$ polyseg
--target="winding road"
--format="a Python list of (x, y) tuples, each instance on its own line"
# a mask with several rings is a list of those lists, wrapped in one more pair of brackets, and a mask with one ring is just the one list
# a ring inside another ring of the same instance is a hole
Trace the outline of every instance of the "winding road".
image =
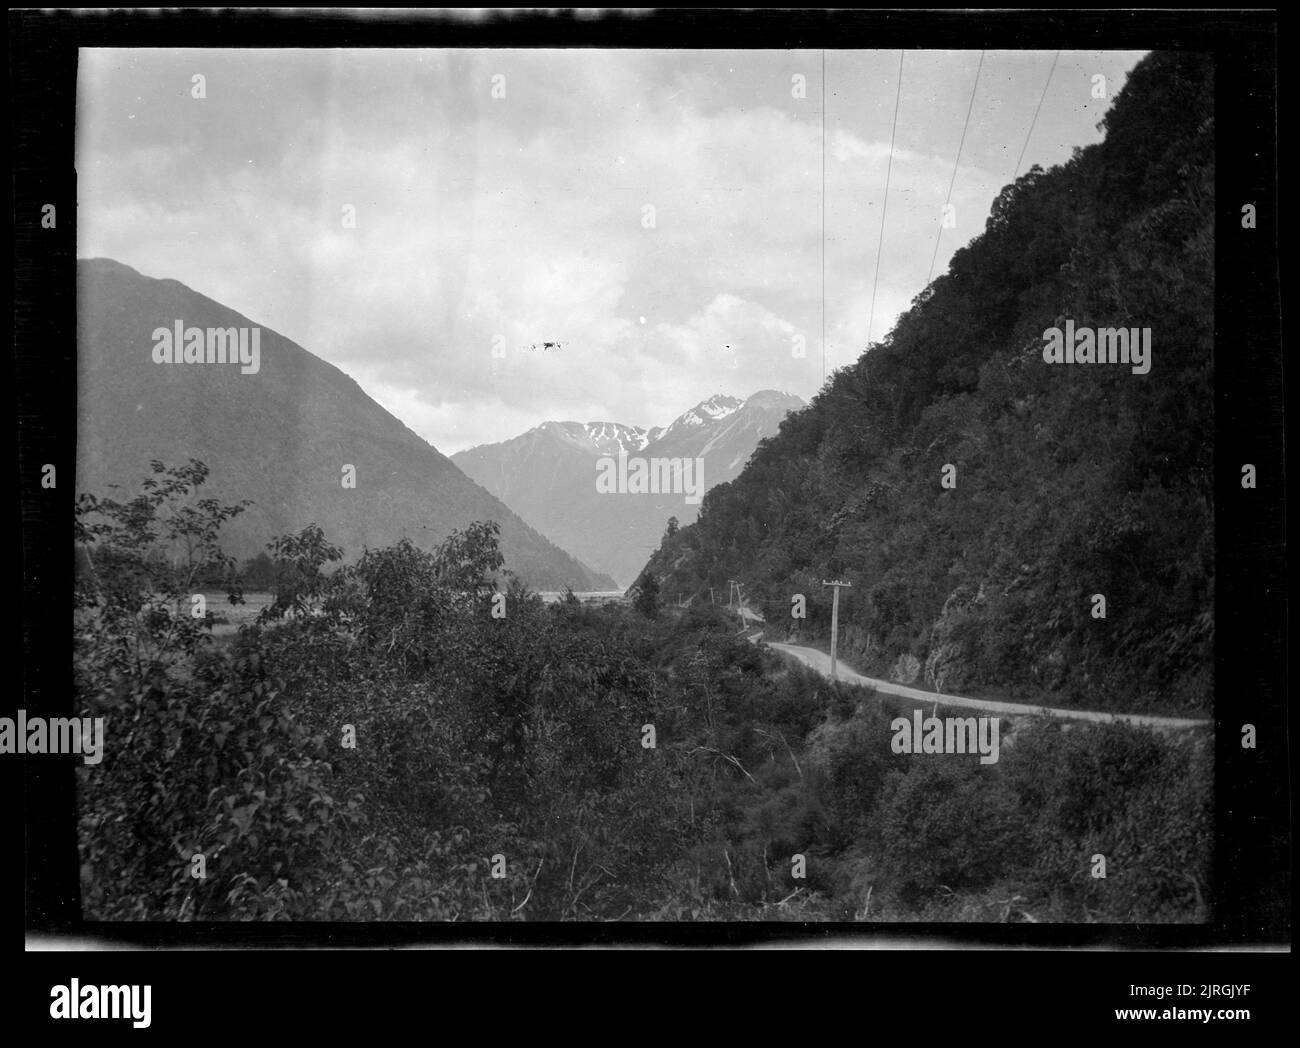
[[(936, 705), (968, 708), (1009, 715), (1052, 717), (1067, 720), (1100, 723), (1124, 723), (1166, 730), (1204, 728), (1212, 726), (1211, 720), (1148, 715), (1062, 709), (964, 697), (931, 692), (880, 679), (860, 675), (845, 665), (842, 659), (837, 659), (837, 678), (845, 683), (869, 687), (883, 693), (912, 699), (930, 706)], [(768, 641), (766, 646), (811, 668), (825, 677), (830, 678), (830, 656), (816, 648)], [(748, 638), (756, 645), (763, 634), (759, 633)]]

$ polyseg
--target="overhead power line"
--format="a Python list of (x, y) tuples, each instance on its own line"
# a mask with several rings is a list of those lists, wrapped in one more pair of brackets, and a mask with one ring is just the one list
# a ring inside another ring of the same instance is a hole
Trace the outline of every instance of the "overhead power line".
[(867, 345), (871, 345), (871, 336), (879, 274), (890, 180), (892, 169), (899, 104), (901, 97), (901, 89), (904, 52), (900, 50), (896, 92), (896, 97), (890, 146), (879, 236), (867, 333)]
[[(975, 81), (973, 86), (965, 122), (963, 128), (948, 192), (944, 207), (945, 215), (950, 201), (969, 123), (978, 86), (985, 51), (981, 51)], [(943, 231), (943, 220), (941, 216), (940, 223), (926, 284), (928, 286), (932, 278)]]
[(1046, 92), (1050, 84), (1061, 52), (1057, 49), (1049, 73), (1029, 127), (1026, 137), (1018, 158), (1012, 181), (1017, 177), (1029, 142), (1045, 97)]

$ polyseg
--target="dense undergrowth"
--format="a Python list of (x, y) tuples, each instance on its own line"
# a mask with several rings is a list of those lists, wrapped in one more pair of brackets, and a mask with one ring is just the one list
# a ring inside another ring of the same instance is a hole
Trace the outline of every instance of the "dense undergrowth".
[[(204, 469), (166, 470), (158, 463), (154, 487), (128, 503), (83, 499), (79, 512), (77, 690), (80, 715), (106, 718), (104, 762), (78, 770), (84, 913), (89, 919), (538, 920), (875, 920), (1192, 921), (1208, 916), (1212, 778), (1207, 737), (1125, 728), (1019, 723), (993, 766), (968, 756), (895, 755), (888, 714), (872, 692), (832, 685), (747, 643), (724, 612), (545, 603), (502, 574), (492, 525), (477, 525), (428, 553), (405, 542), (330, 571), (338, 553), (315, 527), (274, 543), (277, 596), (260, 621), (220, 647), (208, 638), (215, 608), (196, 618), (188, 595), (198, 575), (220, 566), (219, 526), (231, 508), (196, 500)], [(179, 562), (149, 551), (179, 543), (192, 552)], [(1107, 877), (1093, 877), (1095, 854), (1106, 855)]]

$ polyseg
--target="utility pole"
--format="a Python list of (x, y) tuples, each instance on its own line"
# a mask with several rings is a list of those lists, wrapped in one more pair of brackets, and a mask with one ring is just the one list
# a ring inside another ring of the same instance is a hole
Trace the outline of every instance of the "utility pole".
[(839, 587), (851, 587), (851, 583), (837, 579), (832, 581), (823, 580), (822, 585), (833, 587), (832, 633), (830, 653), (831, 667), (831, 681), (837, 680), (837, 661), (836, 656), (837, 646)]
[(743, 594), (741, 590), (741, 584), (735, 580), (728, 580), (730, 584), (728, 607), (731, 608), (731, 591), (735, 592), (736, 605), (742, 619), (742, 629), (747, 627), (747, 619), (743, 602)]

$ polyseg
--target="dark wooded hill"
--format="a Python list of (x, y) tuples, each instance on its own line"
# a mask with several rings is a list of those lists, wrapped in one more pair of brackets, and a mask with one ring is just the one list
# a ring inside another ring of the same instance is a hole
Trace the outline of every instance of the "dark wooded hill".
[[(252, 498), (254, 505), (222, 530), (227, 552), (242, 558), (258, 553), (271, 536), (298, 531), (313, 521), (352, 558), (368, 547), (388, 546), (405, 536), (426, 549), (474, 520), (498, 522), (506, 566), (534, 587), (613, 590), (614, 580), (587, 567), (541, 535), (377, 403), (347, 374), (262, 325), (258, 372), (245, 374), (239, 363), (156, 363), (154, 329), (174, 327), (176, 320), (198, 328), (256, 327), (255, 322), (173, 280), (153, 279), (110, 259), (78, 261), (78, 489), (105, 496), (113, 483), (133, 492), (155, 458), (174, 466), (193, 456), (212, 470), (203, 495), (229, 501)], [(356, 488), (343, 487), (343, 466), (355, 466)]]
[[(1213, 506), (1214, 96), (1211, 60), (1203, 55), (1153, 53), (1139, 64), (1102, 122), (1106, 139), (1051, 170), (1032, 169), (998, 195), (983, 233), (955, 254), (948, 270), (923, 291), (885, 339), (832, 377), (808, 409), (790, 415), (737, 479), (706, 495), (698, 523), (679, 532), (651, 562), (664, 591), (701, 594), (739, 578), (776, 633), (781, 621), (813, 639), (827, 634), (831, 599), (821, 580), (840, 575), (853, 583), (841, 603), (840, 654), (863, 672), (959, 693), (983, 690), (1095, 707), (1176, 713), (1208, 710), (1212, 689), (1214, 566)], [(1149, 373), (1123, 363), (1048, 363), (1048, 328), (1150, 330)], [(791, 619), (791, 597), (801, 592), (809, 602), (807, 622)]]

